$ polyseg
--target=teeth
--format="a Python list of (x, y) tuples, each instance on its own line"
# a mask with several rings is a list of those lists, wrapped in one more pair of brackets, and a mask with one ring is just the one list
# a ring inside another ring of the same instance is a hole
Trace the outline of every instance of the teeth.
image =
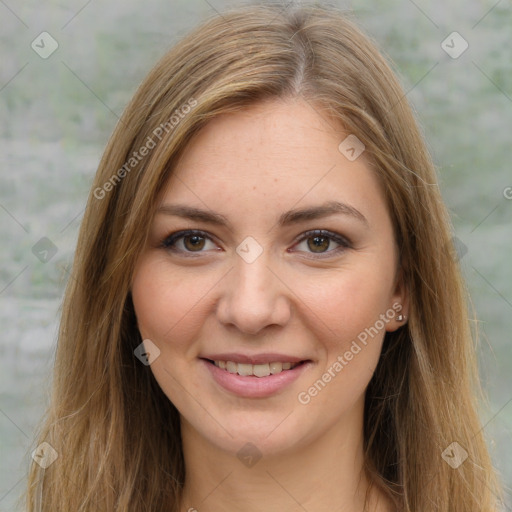
[(237, 373), (240, 375), (244, 376), (248, 376), (252, 374), (253, 372), (253, 365), (249, 364), (244, 364), (238, 363), (237, 366)]
[(249, 376), (264, 377), (280, 373), (283, 371), (292, 369), (300, 363), (280, 362), (275, 362), (255, 365), (243, 363), (238, 363), (231, 361), (214, 361), (215, 366), (226, 370), (230, 373), (237, 373), (242, 376)]
[(271, 374), (275, 374), (280, 373), (283, 369), (283, 364), (279, 362), (273, 362), (275, 363), (270, 363), (269, 368), (270, 366), (270, 372)]
[(237, 363), (229, 361), (227, 362), (226, 363), (226, 368), (228, 372), (233, 373), (237, 373), (238, 367)]
[(252, 365), (254, 375), (258, 377), (264, 377), (270, 375), (270, 368), (268, 363), (264, 364)]

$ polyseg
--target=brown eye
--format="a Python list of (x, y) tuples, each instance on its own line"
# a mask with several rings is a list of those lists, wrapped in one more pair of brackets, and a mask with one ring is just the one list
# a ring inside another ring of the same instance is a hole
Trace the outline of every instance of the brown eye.
[(199, 231), (180, 231), (167, 236), (161, 243), (161, 247), (171, 252), (185, 256), (188, 254), (196, 253), (197, 256), (208, 251), (219, 249), (215, 244), (210, 236), (203, 232)]
[(329, 248), (330, 242), (330, 238), (323, 236), (308, 237), (308, 247), (314, 252), (319, 253), (323, 252)]
[(353, 247), (352, 244), (347, 237), (337, 233), (324, 230), (314, 230), (304, 233), (300, 241), (295, 247), (297, 251), (315, 255), (318, 258), (336, 256)]
[(188, 235), (183, 237), (185, 249), (192, 251), (202, 250), (204, 248), (205, 242), (205, 238), (199, 235)]

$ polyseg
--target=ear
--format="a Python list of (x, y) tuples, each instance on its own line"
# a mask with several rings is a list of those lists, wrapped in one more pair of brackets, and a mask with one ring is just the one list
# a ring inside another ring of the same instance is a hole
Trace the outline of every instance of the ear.
[[(390, 313), (391, 320), (386, 324), (386, 332), (393, 332), (406, 324), (409, 317), (409, 291), (405, 283), (402, 267), (398, 272), (394, 290), (390, 299), (388, 310)], [(401, 314), (404, 319), (399, 319)]]

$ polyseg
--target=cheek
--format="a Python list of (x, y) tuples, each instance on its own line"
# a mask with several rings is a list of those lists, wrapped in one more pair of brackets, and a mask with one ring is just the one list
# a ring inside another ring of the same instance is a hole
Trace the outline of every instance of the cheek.
[(340, 414), (344, 414), (361, 401), (366, 388), (372, 377), (380, 357), (385, 330), (380, 322), (376, 327), (379, 316), (385, 312), (387, 307), (382, 291), (366, 282), (349, 278), (338, 281), (338, 285), (324, 293), (314, 301), (310, 301), (311, 307), (308, 317), (311, 322), (309, 327), (321, 343), (320, 363), (312, 379), (301, 389), (297, 398), (300, 404), (306, 405), (309, 412), (313, 415), (322, 416), (328, 422), (336, 422)]
[[(346, 268), (339, 272), (334, 274), (330, 271), (328, 282), (323, 286), (319, 286), (319, 281), (312, 282), (305, 287), (302, 294), (303, 302), (311, 311), (308, 316), (313, 319), (318, 319), (318, 325), (322, 325), (326, 335), (325, 339), (333, 347), (342, 349), (361, 333), (375, 324), (381, 314), (385, 313), (389, 306), (390, 292), (392, 284), (376, 265), (375, 267), (367, 266), (359, 268)], [(380, 322), (377, 327), (383, 331)]]
[(345, 410), (359, 400), (370, 380), (378, 363), (384, 338), (386, 321), (380, 316), (388, 314), (388, 323), (393, 317), (395, 311), (389, 312), (389, 301), (392, 284), (384, 262), (379, 262), (377, 258), (369, 257), (360, 265), (354, 264), (337, 273), (329, 272), (328, 286), (320, 286), (318, 281), (312, 282), (303, 289), (303, 318), (308, 318), (310, 323), (308, 327), (316, 336), (322, 348), (321, 363), (309, 388), (304, 390), (321, 413), (322, 407), (328, 407), (336, 402), (340, 406), (332, 408), (339, 412), (339, 407)]
[[(168, 263), (159, 259), (148, 259), (140, 264), (136, 270), (132, 287), (132, 296), (139, 329), (143, 338), (148, 338), (155, 342), (162, 350), (168, 350), (179, 347), (180, 341), (189, 339), (200, 325), (201, 305), (214, 283), (206, 276), (198, 277), (197, 272), (179, 272), (173, 271)], [(168, 344), (169, 340), (173, 340), (173, 344)]]

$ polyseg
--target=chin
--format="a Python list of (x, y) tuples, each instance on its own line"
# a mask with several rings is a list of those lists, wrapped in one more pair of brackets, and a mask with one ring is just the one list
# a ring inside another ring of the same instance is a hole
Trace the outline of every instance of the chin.
[[(279, 413), (238, 411), (230, 415), (225, 415), (223, 425), (226, 430), (218, 425), (213, 421), (206, 423), (202, 420), (197, 421), (196, 425), (186, 422), (197, 432), (195, 433), (211, 444), (222, 450), (240, 458), (245, 453), (255, 451), (253, 455), (266, 457), (283, 455), (289, 452), (298, 450), (312, 438), (316, 437), (313, 431), (314, 425), (309, 428), (304, 420), (300, 421), (296, 412), (283, 408)], [(204, 428), (207, 423), (210, 427), (214, 424), (219, 427), (213, 430)]]

